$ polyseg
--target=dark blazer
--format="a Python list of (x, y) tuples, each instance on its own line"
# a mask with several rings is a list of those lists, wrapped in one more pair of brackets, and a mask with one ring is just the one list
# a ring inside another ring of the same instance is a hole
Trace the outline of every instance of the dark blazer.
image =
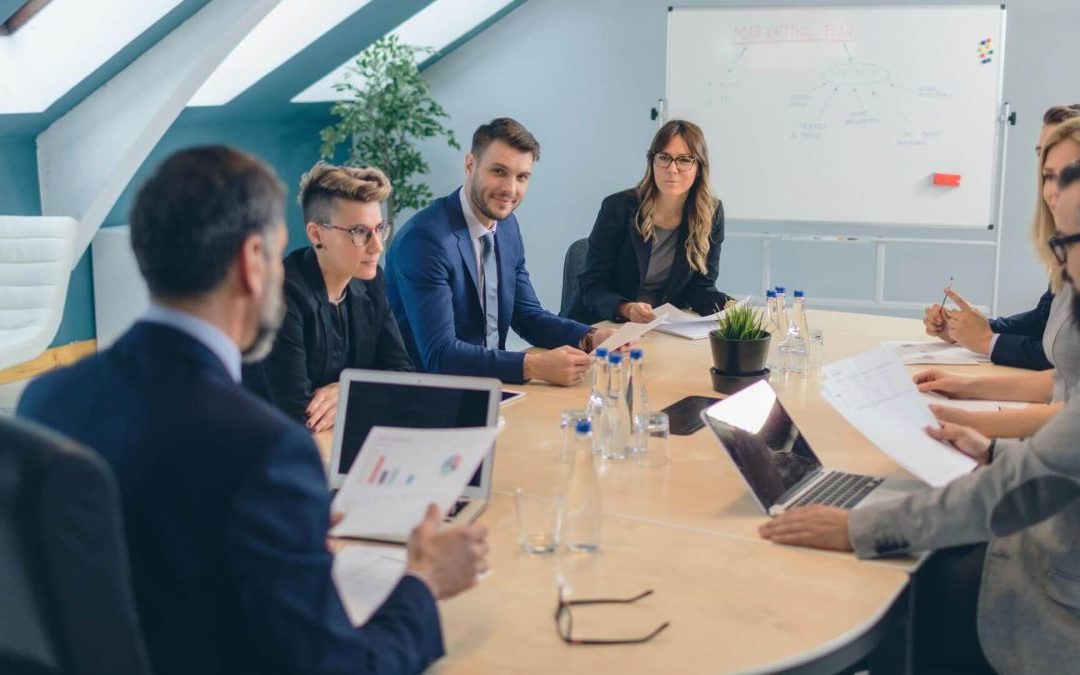
[(1034, 309), (1012, 316), (995, 318), (989, 321), (991, 330), (999, 335), (990, 356), (993, 363), (1035, 370), (1044, 370), (1053, 368), (1044, 351), (1042, 340), (1044, 331), (1047, 323), (1054, 295), (1049, 288), (1040, 298), (1037, 305)]
[(155, 673), (417, 673), (444, 653), (437, 608), (427, 585), (412, 576), (403, 577), (386, 602), (362, 629), (351, 626), (331, 578), (331, 556), (326, 547), (330, 498), (316, 447), (307, 431), (233, 382), (220, 360), (201, 343), (174, 328), (140, 321), (107, 351), (31, 382), (21, 400), (18, 414), (51, 427), (95, 449), (110, 463), (120, 490), (137, 604)]
[[(316, 389), (339, 380), (340, 369), (333, 366), (341, 359), (329, 359), (335, 319), (315, 253), (309, 246), (289, 254), (284, 260), (285, 272), (284, 292), (286, 313), (272, 350), (264, 361), (245, 367), (243, 377), (246, 386), (303, 424), (306, 420), (306, 409)], [(386, 297), (384, 272), (379, 269), (372, 281), (353, 279), (348, 283), (347, 313), (349, 324), (346, 366), (350, 368), (409, 371), (414, 370)]]
[[(637, 301), (639, 289), (648, 271), (652, 242), (645, 241), (639, 232), (635, 221), (639, 203), (634, 190), (626, 190), (604, 198), (589, 239), (589, 247), (585, 270), (580, 276), (580, 291), (571, 301), (570, 317), (585, 323), (594, 323), (604, 320), (624, 320), (616, 313), (620, 303)], [(711, 314), (731, 297), (716, 289), (719, 258), (724, 237), (724, 217), (722, 203), (718, 202), (710, 236), (710, 248), (707, 258), (707, 271), (703, 274), (692, 270), (684, 254), (689, 227), (685, 214), (677, 232), (676, 253), (664, 294), (664, 301), (680, 307), (688, 307), (701, 314)]]
[(525, 262), (524, 247), (516, 217), (512, 215), (496, 225), (495, 246), (499, 283), (499, 349), (485, 348), (485, 316), (479, 293), (476, 255), (460, 201), (458, 189), (435, 202), (409, 219), (389, 249), (386, 268), (388, 297), (410, 355), (421, 368), (431, 372), (496, 377), (506, 382), (522, 382), (524, 353), (505, 351), (505, 338), (510, 327), (532, 345), (548, 348), (577, 344), (590, 327), (558, 316), (543, 309), (532, 286)]

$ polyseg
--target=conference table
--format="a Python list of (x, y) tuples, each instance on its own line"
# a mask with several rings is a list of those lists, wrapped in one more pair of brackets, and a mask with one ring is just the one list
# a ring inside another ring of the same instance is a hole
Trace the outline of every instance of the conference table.
[[(532, 383), (515, 387), (527, 395), (502, 409), (506, 425), (496, 444), (492, 500), (479, 522), (489, 527), (491, 573), (473, 589), (440, 605), (448, 656), (433, 667), (439, 673), (559, 672), (591, 673), (775, 671), (834, 672), (876, 647), (883, 651), (892, 632), (896, 659), (903, 662), (910, 576), (919, 558), (860, 561), (852, 554), (779, 546), (758, 538), (757, 528), (766, 518), (720, 445), (706, 428), (688, 436), (670, 436), (668, 462), (608, 461), (598, 464), (603, 506), (601, 549), (595, 553), (528, 554), (518, 550), (514, 490), (541, 491), (557, 486), (567, 468), (560, 460), (560, 411), (585, 406), (589, 384), (568, 388)], [(820, 373), (774, 376), (771, 385), (826, 467), (902, 480), (914, 480), (842, 418), (820, 395)], [(652, 331), (636, 344), (644, 350), (645, 375), (651, 407), (658, 410), (689, 395), (719, 396), (711, 388), (709, 340), (689, 340)], [(809, 311), (808, 325), (824, 332), (826, 362), (878, 346), (884, 340), (927, 340), (919, 320), (839, 312)], [(568, 645), (559, 638), (554, 621), (560, 584), (570, 598), (621, 598), (651, 590), (655, 593), (631, 605), (603, 605), (573, 609), (574, 637), (610, 639), (640, 637), (667, 620), (671, 626), (649, 643), (612, 646)], [(943, 367), (954, 372), (986, 374), (1011, 370), (988, 364)], [(318, 440), (325, 452), (331, 439), (325, 433)]]

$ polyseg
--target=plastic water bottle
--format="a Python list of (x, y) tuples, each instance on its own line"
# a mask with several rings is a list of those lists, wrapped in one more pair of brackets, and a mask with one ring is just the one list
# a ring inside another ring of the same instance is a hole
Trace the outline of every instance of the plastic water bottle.
[[(630, 410), (631, 420), (638, 420), (640, 416), (646, 416), (650, 410), (644, 371), (643, 356), (643, 349), (635, 348), (630, 350)], [(648, 449), (644, 447), (640, 444), (637, 434), (632, 434), (631, 452), (642, 453)]]
[(604, 437), (602, 449), (602, 457), (613, 460), (624, 459), (632, 449), (631, 434), (631, 420), (629, 402), (627, 395), (625, 374), (628, 370), (624, 367), (621, 354), (612, 353), (608, 354), (608, 383), (607, 398), (604, 414)]
[(781, 311), (786, 312), (786, 288), (782, 286), (776, 286), (775, 289), (778, 304)]
[(765, 314), (763, 322), (766, 330), (771, 334), (766, 366), (773, 373), (781, 372), (783, 368), (780, 357), (779, 346), (786, 333), (786, 329), (782, 327), (780, 313), (777, 308), (777, 299), (775, 290), (766, 290)]
[(802, 291), (796, 290), (791, 316), (787, 323), (786, 337), (781, 345), (780, 350), (786, 371), (794, 373), (805, 373), (807, 369), (808, 339), (805, 311), (805, 296)]
[(593, 436), (593, 451), (600, 456), (604, 453), (604, 412), (607, 406), (608, 367), (607, 362), (608, 351), (606, 347), (597, 347), (595, 353), (595, 360), (593, 364), (593, 377), (592, 388), (589, 393), (589, 402), (585, 404), (585, 409), (588, 413), (596, 432)]
[(587, 552), (594, 552), (599, 548), (602, 518), (601, 494), (594, 459), (592, 431), (591, 421), (581, 419), (575, 428), (574, 451), (574, 464), (568, 479), (566, 490), (565, 509), (562, 520), (561, 539), (570, 551)]

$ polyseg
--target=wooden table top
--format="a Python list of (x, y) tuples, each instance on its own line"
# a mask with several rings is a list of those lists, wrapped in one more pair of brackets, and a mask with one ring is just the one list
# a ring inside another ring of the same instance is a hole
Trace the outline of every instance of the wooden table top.
[[(493, 499), (480, 521), (490, 528), (492, 574), (475, 589), (444, 603), (441, 608), (448, 655), (435, 668), (450, 673), (513, 672), (659, 672), (769, 670), (804, 662), (842, 646), (868, 631), (906, 586), (912, 560), (858, 561), (853, 555), (782, 547), (759, 539), (755, 530), (765, 517), (722, 448), (707, 430), (670, 438), (670, 462), (644, 467), (633, 460), (606, 462), (599, 466), (604, 515), (600, 553), (531, 555), (518, 551), (512, 491), (550, 488), (558, 484), (563, 467), (559, 460), (561, 410), (584, 407), (589, 387), (561, 388), (540, 383), (512, 387), (528, 394), (502, 410), (507, 425), (496, 445)], [(852, 427), (821, 398), (819, 374), (775, 377), (772, 386), (826, 467), (898, 478), (911, 478)], [(688, 395), (719, 396), (711, 390), (709, 340), (693, 341), (654, 332), (637, 343), (645, 352), (645, 371), (651, 407), (658, 410)], [(852, 355), (886, 341), (927, 339), (918, 320), (811, 310), (809, 325), (824, 332), (826, 362)], [(608, 647), (568, 646), (557, 637), (553, 620), (559, 582), (576, 597), (621, 597), (652, 589), (656, 594), (633, 605), (575, 609), (575, 634), (604, 638), (643, 635), (665, 620), (672, 626), (649, 644)], [(987, 373), (1008, 370), (985, 364), (947, 367), (950, 371)], [(330, 445), (329, 433), (317, 438), (324, 452)]]

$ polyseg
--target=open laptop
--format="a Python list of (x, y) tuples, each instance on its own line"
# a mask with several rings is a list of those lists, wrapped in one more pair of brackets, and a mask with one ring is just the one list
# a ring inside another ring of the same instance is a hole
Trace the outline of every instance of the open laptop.
[(769, 384), (761, 381), (701, 411), (702, 419), (728, 453), (760, 506), (770, 515), (776, 515), (794, 507), (811, 504), (822, 504), (849, 509), (864, 504), (901, 495), (902, 491), (880, 488), (884, 478), (848, 473), (825, 469), (805, 438), (792, 420)]
[[(399, 372), (347, 369), (341, 373), (338, 407), (328, 477), (330, 489), (336, 490), (341, 487), (369, 432), (375, 426), (414, 428), (459, 428), (493, 426), (497, 425), (502, 384), (498, 379)], [(476, 519), (485, 508), (490, 498), (494, 453), (494, 445), (471, 479), (457, 503), (446, 515), (446, 524), (466, 524)], [(399, 538), (383, 538), (379, 540), (404, 541)]]

